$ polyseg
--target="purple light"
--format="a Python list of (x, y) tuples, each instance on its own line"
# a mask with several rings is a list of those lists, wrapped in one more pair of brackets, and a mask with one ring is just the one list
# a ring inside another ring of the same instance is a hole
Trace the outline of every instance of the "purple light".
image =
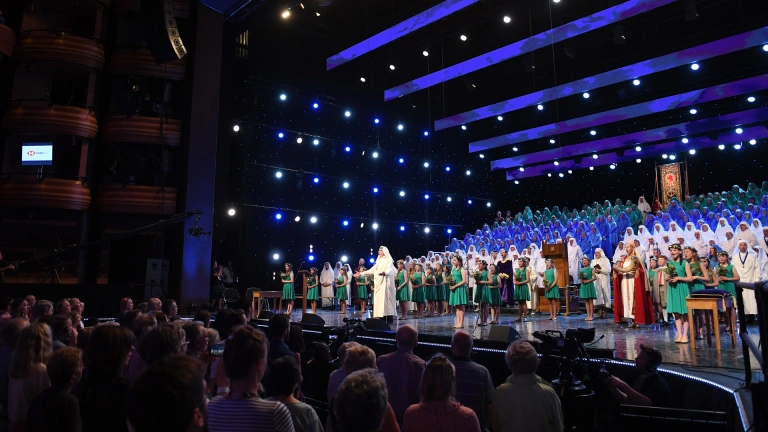
[(389, 28), (347, 49), (327, 59), (327, 70), (330, 70), (389, 43), (421, 28), (456, 12), (479, 1), (480, 0), (447, 0), (442, 3)]
[(628, 18), (674, 2), (676, 0), (631, 0), (572, 22), (484, 54), (385, 91), (384, 96), (385, 102), (447, 81), (531, 52), (594, 30), (599, 29)]

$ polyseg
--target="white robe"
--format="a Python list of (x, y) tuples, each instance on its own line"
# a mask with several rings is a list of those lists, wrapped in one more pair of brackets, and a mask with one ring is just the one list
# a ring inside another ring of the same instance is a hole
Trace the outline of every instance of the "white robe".
[(578, 245), (572, 246), (572, 243), (576, 244), (574, 239), (570, 239), (568, 243), (567, 247), (569, 270), (569, 274), (572, 278), (574, 283), (578, 283), (579, 279), (580, 264), (583, 254), (582, 250)]
[[(715, 232), (716, 239), (718, 244), (726, 240), (726, 232), (730, 231), (733, 232), (732, 228), (728, 224), (726, 218), (720, 218)], [(725, 226), (720, 225), (723, 222), (725, 222)]]
[[(741, 282), (758, 282), (760, 279), (760, 266), (757, 254), (750, 250), (746, 251), (746, 256), (737, 249), (733, 254), (732, 263), (739, 274)], [(743, 289), (744, 314), (757, 314), (757, 306), (754, 290)]]
[(694, 225), (692, 222), (688, 222), (685, 227), (684, 232), (684, 238), (687, 244), (692, 245), (694, 240), (695, 240), (695, 232), (696, 230)]
[(739, 226), (734, 234), (734, 238), (738, 240), (746, 240), (750, 249), (757, 245), (757, 239), (752, 231), (748, 229), (744, 231), (741, 230), (741, 226)]
[[(384, 252), (384, 256), (379, 256), (372, 268), (361, 273), (362, 276), (373, 276), (374, 287), (373, 298), (373, 318), (381, 318), (387, 316), (394, 316), (396, 312), (396, 293), (395, 278), (398, 270), (394, 267), (393, 260), (386, 247), (382, 247)], [(386, 274), (382, 277), (380, 273)]]
[[(334, 277), (334, 272), (333, 268), (326, 269), (324, 268), (321, 272), (319, 281), (321, 285), (320, 286), (321, 297), (323, 297), (321, 303), (321, 307), (331, 306), (332, 302), (332, 298), (334, 297), (333, 287)], [(324, 283), (330, 284), (327, 287), (323, 286)]]
[[(704, 223), (702, 225), (700, 230), (702, 239), (708, 244), (709, 244), (709, 240), (714, 239), (717, 243), (717, 240), (715, 234), (712, 230), (710, 226), (708, 224)], [(705, 229), (706, 226), (706, 231)]]
[(602, 257), (598, 259), (597, 258), (592, 260), (590, 265), (594, 268), (595, 265), (600, 265), (601, 269), (596, 275), (596, 280), (594, 281), (597, 297), (594, 302), (595, 307), (596, 306), (602, 305), (609, 308), (611, 307), (611, 290), (610, 286), (611, 266), (610, 261), (606, 257), (604, 251), (600, 250)]

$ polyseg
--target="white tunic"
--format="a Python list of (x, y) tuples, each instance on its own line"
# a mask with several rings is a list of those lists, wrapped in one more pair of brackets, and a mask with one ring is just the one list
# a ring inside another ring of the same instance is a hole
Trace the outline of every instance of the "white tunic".
[[(393, 260), (386, 247), (382, 247), (385, 255), (378, 257), (374, 266), (370, 269), (361, 273), (362, 276), (373, 276), (374, 287), (373, 300), (373, 318), (381, 318), (387, 316), (394, 316), (396, 312), (396, 292), (395, 279), (397, 271), (393, 264)], [(384, 272), (384, 276), (379, 275)]]
[[(334, 296), (333, 288), (334, 276), (334, 272), (332, 268), (326, 269), (322, 269), (320, 276), (320, 289), (322, 300), (321, 306), (328, 306), (331, 304), (331, 300)], [(328, 284), (327, 288), (321, 284)]]
[[(737, 250), (733, 254), (733, 258), (732, 263), (739, 274), (741, 282), (758, 282), (760, 279), (760, 266), (757, 258), (757, 254), (748, 250), (745, 254)], [(757, 314), (757, 307), (754, 290), (743, 290), (744, 310), (745, 314)]]
[(596, 279), (594, 282), (597, 297), (594, 302), (595, 306), (603, 305), (606, 307), (610, 308), (611, 304), (611, 293), (610, 286), (611, 266), (609, 261), (604, 255), (599, 259), (593, 259), (591, 263), (592, 267), (599, 264), (601, 269), (596, 275)]

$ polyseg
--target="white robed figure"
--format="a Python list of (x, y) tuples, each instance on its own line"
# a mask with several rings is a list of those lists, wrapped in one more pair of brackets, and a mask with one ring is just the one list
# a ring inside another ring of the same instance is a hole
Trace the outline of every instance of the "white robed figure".
[(378, 252), (378, 257), (373, 267), (361, 273), (355, 273), (353, 277), (368, 276), (373, 276), (374, 287), (373, 298), (373, 318), (382, 318), (386, 316), (394, 316), (396, 312), (396, 297), (395, 278), (397, 273), (393, 259), (390, 254), (387, 247), (381, 246)]

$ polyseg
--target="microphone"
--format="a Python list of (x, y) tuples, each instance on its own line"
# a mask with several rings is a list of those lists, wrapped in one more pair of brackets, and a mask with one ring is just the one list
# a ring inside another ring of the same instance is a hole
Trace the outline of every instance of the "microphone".
[(300, 271), (302, 267), (305, 263), (305, 261), (302, 261), (300, 264), (300, 265), (297, 271)]

